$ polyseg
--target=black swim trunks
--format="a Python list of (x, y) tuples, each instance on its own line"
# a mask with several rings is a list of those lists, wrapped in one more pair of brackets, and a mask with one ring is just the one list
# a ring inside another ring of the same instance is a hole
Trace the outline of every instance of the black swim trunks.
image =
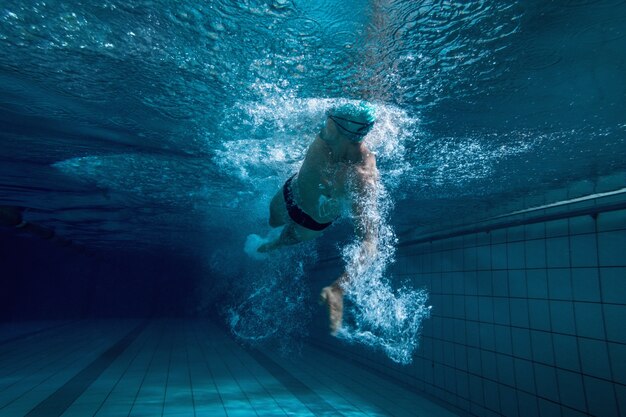
[(283, 195), (287, 211), (291, 219), (296, 223), (310, 230), (319, 231), (323, 230), (332, 224), (332, 222), (324, 223), (319, 223), (301, 209), (298, 206), (295, 202), (293, 196), (291, 189), (291, 184), (295, 174), (286, 181), (283, 187)]

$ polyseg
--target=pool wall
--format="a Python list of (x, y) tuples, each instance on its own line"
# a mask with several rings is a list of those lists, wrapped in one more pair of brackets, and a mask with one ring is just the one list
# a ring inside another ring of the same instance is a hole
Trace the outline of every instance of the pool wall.
[[(626, 231), (626, 198), (624, 173), (592, 183), (580, 182), (546, 195), (542, 202), (535, 196), (527, 200), (539, 204), (538, 208), (512, 207), (523, 210), (425, 236), (411, 236), (410, 231), (399, 231), (401, 238), (396, 262), (392, 268), (393, 279), (410, 281), (416, 287), (429, 288), (432, 318), (424, 322), (421, 345), (411, 366), (396, 365), (382, 354), (362, 347), (348, 345), (329, 337), (321, 337), (313, 342), (345, 358), (359, 363), (446, 404), (461, 414), (481, 416), (581, 416), (585, 415), (618, 416), (626, 412)], [(330, 276), (340, 269), (340, 261), (329, 252), (313, 273), (313, 285), (327, 285)], [(554, 204), (557, 196), (570, 203)]]

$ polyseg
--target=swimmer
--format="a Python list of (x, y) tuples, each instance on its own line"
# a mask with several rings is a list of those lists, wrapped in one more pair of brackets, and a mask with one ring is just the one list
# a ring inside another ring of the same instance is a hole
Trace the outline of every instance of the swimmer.
[[(360, 243), (358, 254), (354, 260), (356, 267), (362, 266), (377, 254), (377, 233), (378, 217), (368, 202), (375, 201), (379, 178), (375, 156), (362, 141), (375, 124), (374, 109), (368, 104), (361, 102), (357, 104), (346, 104), (330, 109), (324, 125), (308, 149), (301, 167), (297, 173), (289, 178), (273, 198), (270, 204), (269, 224), (274, 230), (265, 238), (250, 234), (246, 243), (246, 253), (260, 259), (272, 250), (317, 238), (335, 220), (343, 213), (343, 207), (348, 207), (354, 219), (355, 230)], [(322, 289), (320, 300), (328, 305), (331, 334), (336, 335), (342, 324), (344, 291), (350, 280), (349, 273), (345, 272), (330, 285)]]

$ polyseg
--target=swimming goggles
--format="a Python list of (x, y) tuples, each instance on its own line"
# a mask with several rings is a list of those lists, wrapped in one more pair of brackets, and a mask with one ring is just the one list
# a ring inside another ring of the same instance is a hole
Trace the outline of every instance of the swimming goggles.
[[(329, 115), (327, 116), (332, 120), (343, 130), (347, 132), (352, 135), (361, 137), (366, 135), (371, 129), (375, 122), (364, 123), (355, 121), (337, 116)], [(355, 131), (348, 129), (339, 122), (338, 120), (354, 124), (354, 125), (361, 126)]]

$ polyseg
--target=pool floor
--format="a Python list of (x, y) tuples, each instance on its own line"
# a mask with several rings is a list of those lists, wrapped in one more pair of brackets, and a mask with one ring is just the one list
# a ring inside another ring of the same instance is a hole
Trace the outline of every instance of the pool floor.
[(0, 416), (76, 416), (169, 416), (421, 416), (444, 417), (456, 415), (446, 409), (387, 379), (345, 361), (316, 347), (305, 345), (301, 355), (282, 356), (276, 352), (242, 347), (220, 328), (205, 320), (103, 320), (99, 321), (66, 321), (30, 322), (0, 325)]

